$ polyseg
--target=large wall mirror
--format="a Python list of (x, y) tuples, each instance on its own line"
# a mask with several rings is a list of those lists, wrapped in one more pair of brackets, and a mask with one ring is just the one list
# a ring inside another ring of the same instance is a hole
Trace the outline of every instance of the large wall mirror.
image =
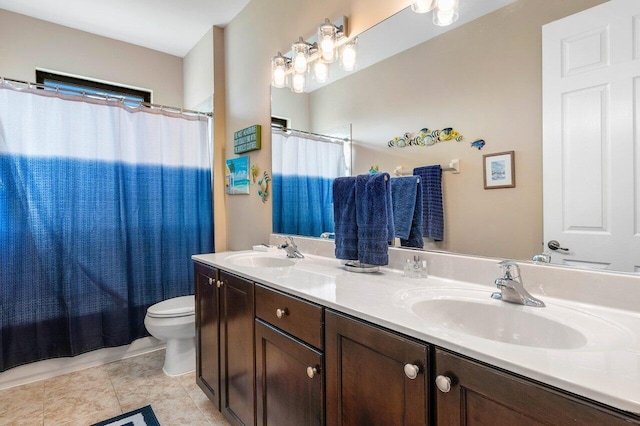
[[(367, 173), (373, 165), (391, 174), (399, 165), (408, 170), (425, 165), (447, 164), (453, 159), (460, 159), (460, 174), (443, 172), (443, 198), (445, 214), (444, 241), (425, 241), (425, 249), (491, 257), (531, 260), (534, 255), (548, 250), (544, 235), (542, 126), (543, 118), (542, 82), (542, 26), (601, 4), (606, 0), (500, 0), (484, 1), (460, 0), (460, 21), (449, 28), (434, 27), (430, 15), (418, 15), (407, 8), (359, 35), (360, 68), (349, 75), (334, 74), (328, 83), (313, 86), (304, 94), (294, 94), (288, 89), (272, 89), (272, 116), (288, 119), (287, 126), (307, 132), (352, 140), (351, 152), (342, 158), (351, 174)], [(515, 151), (516, 186), (512, 188), (488, 189), (484, 188), (483, 155)], [(407, 132), (416, 132), (423, 128), (442, 129), (449, 127), (456, 129), (463, 137), (463, 141), (448, 141), (426, 146), (400, 148), (388, 147), (388, 141)], [(470, 145), (479, 138), (486, 142), (482, 150)], [(373, 60), (367, 56), (379, 50), (388, 52)], [(304, 234), (319, 237), (323, 230), (318, 229)], [(274, 218), (280, 215), (279, 206), (274, 206)]]

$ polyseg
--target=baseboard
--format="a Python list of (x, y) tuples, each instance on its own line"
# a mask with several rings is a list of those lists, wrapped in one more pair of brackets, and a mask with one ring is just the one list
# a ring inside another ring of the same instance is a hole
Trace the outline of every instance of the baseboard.
[(136, 340), (128, 345), (112, 348), (108, 348), (92, 351), (78, 356), (52, 359), (32, 363), (13, 368), (0, 374), (0, 390), (54, 377), (72, 372), (110, 363), (116, 361), (165, 348), (166, 343), (150, 336)]

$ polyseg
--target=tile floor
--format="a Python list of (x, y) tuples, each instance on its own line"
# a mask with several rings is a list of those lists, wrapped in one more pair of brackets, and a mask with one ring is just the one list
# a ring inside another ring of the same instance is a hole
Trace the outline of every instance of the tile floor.
[(109, 364), (80, 371), (29, 384), (0, 391), (0, 425), (16, 425), (75, 426), (88, 425), (150, 404), (162, 426), (229, 426), (226, 421), (195, 383), (195, 373), (170, 378), (162, 372), (164, 349)]

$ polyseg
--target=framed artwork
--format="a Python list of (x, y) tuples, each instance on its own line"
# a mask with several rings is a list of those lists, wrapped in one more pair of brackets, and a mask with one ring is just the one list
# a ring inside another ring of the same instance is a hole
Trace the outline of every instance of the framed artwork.
[(225, 178), (226, 193), (231, 195), (240, 194), (249, 194), (250, 174), (249, 157), (247, 156), (240, 157), (226, 160), (226, 174)]
[(515, 187), (515, 170), (514, 151), (508, 151), (491, 154), (487, 154), (483, 156), (484, 185), (484, 189), (512, 188)]

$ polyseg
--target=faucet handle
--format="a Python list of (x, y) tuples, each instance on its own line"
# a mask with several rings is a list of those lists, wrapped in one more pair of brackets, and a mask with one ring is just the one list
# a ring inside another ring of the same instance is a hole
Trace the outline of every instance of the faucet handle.
[[(520, 269), (518, 263), (512, 260), (503, 260), (498, 264), (503, 271), (504, 277), (506, 279), (512, 279), (520, 277)], [(516, 271), (515, 276), (512, 272), (513, 267)]]

